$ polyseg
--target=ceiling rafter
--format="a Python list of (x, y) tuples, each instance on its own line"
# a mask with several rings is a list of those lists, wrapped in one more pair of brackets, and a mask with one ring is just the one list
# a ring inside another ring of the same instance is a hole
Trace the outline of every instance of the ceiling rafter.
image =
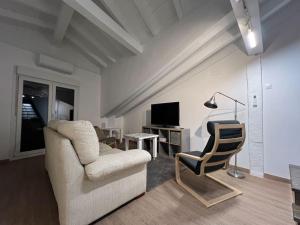
[[(37, 27), (48, 30), (53, 31), (54, 27), (55, 26), (50, 25), (47, 23), (37, 18), (35, 18), (23, 15), (0, 8), (0, 16), (10, 19), (14, 21), (25, 23), (36, 26)], [(91, 58), (103, 67), (107, 67), (108, 65), (105, 61), (98, 56), (90, 52), (77, 37), (74, 37), (67, 34), (66, 37), (68, 39), (90, 58)]]
[(109, 60), (114, 63), (118, 60), (116, 60), (117, 57), (113, 55), (110, 51), (97, 40), (94, 36), (89, 34), (83, 27), (76, 23), (76, 21), (72, 21), (71, 24), (71, 29), (73, 29), (75, 33), (79, 35), (81, 38), (85, 40), (96, 48), (100, 52)]
[(174, 7), (177, 15), (178, 19), (181, 20), (183, 16), (183, 10), (181, 2), (181, 0), (172, 0), (173, 2)]
[(101, 2), (108, 12), (112, 15), (113, 19), (117, 21), (126, 31), (130, 32), (130, 26), (128, 24), (126, 19), (123, 15), (119, 7), (116, 3), (115, 1), (111, 0), (100, 0)]
[(54, 39), (59, 42), (61, 42), (64, 38), (66, 34), (68, 27), (71, 21), (72, 17), (74, 13), (74, 10), (70, 7), (64, 3), (62, 2), (60, 11), (58, 15), (57, 20), (56, 26), (54, 32)]
[(77, 47), (89, 57), (93, 60), (95, 61), (101, 66), (105, 68), (109, 67), (108, 66), (108, 64), (102, 59), (98, 56), (91, 52), (88, 48), (84, 46), (84, 44), (78, 37), (72, 36), (68, 34), (67, 33), (66, 38)]
[(157, 35), (159, 33), (159, 29), (153, 24), (152, 19), (152, 13), (149, 11), (147, 6), (148, 6), (147, 2), (144, 0), (134, 0), (134, 2), (144, 22), (150, 31), (153, 36)]
[(38, 0), (8, 0), (14, 3), (26, 6), (31, 8), (35, 10), (43, 13), (46, 14), (53, 16), (57, 16), (57, 12), (56, 7), (48, 7), (53, 5), (52, 2), (53, 1), (45, 1), (42, 3)]
[(143, 52), (143, 46), (127, 32), (92, 1), (69, 0), (63, 0), (64, 2), (78, 12), (84, 17), (99, 28), (110, 36), (115, 40), (132, 52), (136, 54)]
[(16, 21), (22, 22), (39, 27), (39, 28), (50, 29), (52, 30), (53, 29), (53, 25), (52, 24), (42, 20), (38, 18), (35, 18), (17, 13), (9, 10), (0, 8), (0, 16)]

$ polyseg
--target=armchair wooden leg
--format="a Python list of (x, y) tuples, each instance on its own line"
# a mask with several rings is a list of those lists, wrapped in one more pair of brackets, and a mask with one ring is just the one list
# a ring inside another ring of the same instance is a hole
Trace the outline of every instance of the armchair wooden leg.
[(175, 173), (176, 181), (177, 183), (181, 182), (180, 175), (180, 169), (179, 158), (177, 155), (175, 158)]
[(205, 199), (195, 191), (181, 181), (180, 174), (180, 166), (181, 162), (179, 161), (179, 157), (176, 156), (175, 162), (175, 166), (176, 182), (184, 189), (192, 195), (197, 199), (203, 204), (207, 207), (210, 207), (217, 204), (229, 199), (237, 196), (241, 194), (242, 194), (242, 192), (235, 188), (218, 179), (213, 177), (210, 175), (204, 175), (211, 179), (215, 181), (225, 187), (233, 191), (229, 193), (210, 200), (207, 200)]

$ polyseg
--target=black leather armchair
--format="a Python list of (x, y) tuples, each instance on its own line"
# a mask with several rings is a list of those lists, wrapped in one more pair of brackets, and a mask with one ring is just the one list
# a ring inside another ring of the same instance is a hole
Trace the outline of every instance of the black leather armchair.
[[(245, 139), (245, 124), (241, 124), (237, 121), (233, 120), (227, 121), (211, 121), (207, 123), (207, 129), (210, 135), (211, 135), (203, 151), (197, 151), (185, 153), (180, 153), (176, 154), (176, 160), (175, 164), (176, 178), (177, 183), (185, 189), (202, 202), (205, 206), (209, 207), (223, 201), (241, 194), (240, 191), (209, 175), (211, 173), (221, 169), (225, 169), (228, 167), (230, 158), (235, 154), (239, 152), (244, 143)], [(184, 184), (181, 180), (180, 175), (180, 166), (183, 165), (189, 169), (195, 174), (199, 176), (206, 176), (214, 180), (232, 190), (232, 192), (221, 197), (207, 201), (188, 186)]]

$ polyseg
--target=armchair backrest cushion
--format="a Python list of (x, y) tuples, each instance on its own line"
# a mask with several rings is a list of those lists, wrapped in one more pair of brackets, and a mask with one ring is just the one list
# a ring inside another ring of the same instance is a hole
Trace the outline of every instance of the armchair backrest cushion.
[(96, 161), (99, 156), (99, 144), (97, 135), (95, 130), (91, 122), (87, 121), (67, 121), (62, 123), (58, 124), (57, 129), (58, 132), (66, 137), (71, 140), (72, 143), (76, 152), (81, 163), (81, 164), (85, 165), (90, 163)]
[[(206, 154), (211, 152), (215, 146), (216, 138), (215, 136), (216, 124), (227, 124), (229, 125), (240, 124), (238, 121), (234, 120), (227, 120), (223, 121), (209, 121), (207, 124), (207, 129), (210, 135), (211, 135), (201, 155), (201, 157), (205, 157)], [(241, 143), (242, 142), (232, 142), (230, 143), (219, 143), (217, 146), (216, 152), (228, 152), (228, 154), (218, 155), (213, 155), (208, 159), (207, 163), (212, 163), (229, 159), (230, 158), (232, 154), (230, 153), (229, 152), (238, 148)], [(242, 137), (242, 129), (238, 128), (233, 128), (231, 129), (226, 129), (220, 130), (220, 139), (226, 139), (237, 138)], [(213, 171), (221, 168), (224, 167), (225, 163), (223, 164), (219, 164), (214, 166), (210, 166), (210, 168), (206, 168), (206, 170), (211, 171)], [(199, 161), (197, 166), (200, 170), (201, 162), (200, 163)]]

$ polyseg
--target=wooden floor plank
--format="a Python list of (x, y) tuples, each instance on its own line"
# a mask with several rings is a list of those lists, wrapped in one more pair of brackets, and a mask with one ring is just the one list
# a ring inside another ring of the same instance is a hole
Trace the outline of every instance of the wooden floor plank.
[[(100, 225), (158, 225), (162, 224), (167, 225), (209, 225), (294, 225), (291, 206), (292, 200), (292, 195), (289, 184), (268, 179), (257, 178), (246, 174), (246, 178), (241, 180), (230, 177), (223, 170), (212, 175), (219, 179), (241, 190), (244, 194), (207, 209), (200, 202), (185, 191), (172, 179), (153, 189), (149, 192), (96, 222), (93, 224)], [(57, 207), (47, 174), (44, 169), (43, 157), (35, 157), (33, 158), (20, 160), (0, 165), (0, 225), (53, 225), (58, 224), (58, 218)], [(199, 182), (195, 176), (194, 182)], [(210, 189), (216, 190), (215, 186)], [(199, 187), (204, 184), (200, 182)]]

